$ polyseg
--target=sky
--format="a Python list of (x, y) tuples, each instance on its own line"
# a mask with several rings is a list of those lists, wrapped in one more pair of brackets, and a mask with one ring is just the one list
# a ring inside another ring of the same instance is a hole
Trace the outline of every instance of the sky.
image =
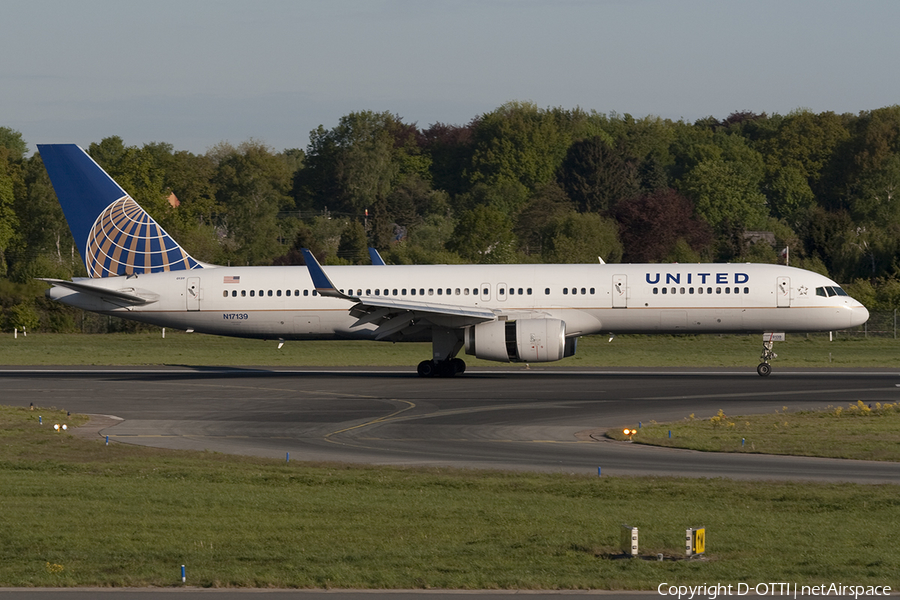
[(4, 34), (0, 38), (0, 125), (20, 132), (32, 151), (37, 143), (75, 143), (85, 146), (116, 134), (129, 146), (161, 141), (199, 155), (220, 142), (260, 141), (277, 150), (308, 147), (310, 130), (335, 127), (341, 117), (357, 110), (388, 111), (424, 129), (435, 122), (461, 125), (510, 101), (528, 101), (542, 108), (562, 107), (691, 121), (709, 116), (721, 119), (738, 110), (785, 114), (798, 109), (855, 113), (900, 103), (900, 80), (898, 76), (900, 3), (895, 0), (320, 0), (20, 0), (0, 0)]

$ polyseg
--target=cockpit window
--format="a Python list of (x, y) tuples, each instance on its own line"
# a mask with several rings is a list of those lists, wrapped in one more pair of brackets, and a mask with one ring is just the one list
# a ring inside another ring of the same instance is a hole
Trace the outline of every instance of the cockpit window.
[(821, 297), (844, 296), (849, 296), (843, 289), (837, 286), (826, 286), (822, 287), (816, 287), (816, 295)]

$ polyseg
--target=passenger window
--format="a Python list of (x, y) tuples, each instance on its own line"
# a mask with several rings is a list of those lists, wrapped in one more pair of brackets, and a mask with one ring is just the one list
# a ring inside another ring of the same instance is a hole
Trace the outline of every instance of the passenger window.
[(716, 290), (716, 294), (720, 294), (722, 293), (722, 289), (721, 287), (717, 287)]
[(411, 288), (410, 291), (410, 295), (416, 295), (416, 290), (415, 288)]
[(456, 288), (455, 291), (455, 295), (460, 295), (461, 293), (461, 292), (460, 288)]
[(518, 295), (522, 295), (523, 293), (523, 288), (518, 288)]
[(419, 295), (425, 295), (425, 291), (424, 288), (420, 288), (419, 291)]
[(300, 294), (299, 290), (295, 289), (294, 291), (294, 295), (297, 296), (301, 295)]
[(664, 288), (666, 287), (662, 288), (662, 294), (667, 294), (668, 290), (668, 288)]
[(692, 295), (695, 293), (695, 289), (692, 287), (690, 287), (689, 290), (689, 294)]
[(281, 289), (276, 291), (276, 296), (279, 297), (281, 297), (282, 293)]
[(318, 296), (317, 290), (312, 290), (312, 295), (314, 296)]
[(550, 288), (545, 288), (545, 295), (550, 295)]
[(366, 289), (366, 293), (367, 297), (368, 295), (372, 295), (371, 293), (371, 289)]
[(704, 288), (700, 287), (699, 287), (697, 291), (698, 291), (698, 294), (703, 294), (704, 292)]
[(582, 295), (586, 294), (586, 288), (581, 288), (581, 293)]
[(749, 294), (749, 289), (750, 288), (746, 287), (744, 289), (744, 294)]
[(563, 288), (563, 293), (564, 295), (568, 295), (568, 288)]
[(437, 289), (437, 294), (440, 295), (442, 295), (443, 291), (442, 287)]
[(712, 294), (713, 292), (711, 287), (708, 287), (707, 290), (707, 294)]
[(469, 295), (469, 288), (464, 288), (464, 295)]
[(482, 294), (488, 296), (490, 292), (488, 288), (484, 288)]
[(401, 291), (401, 295), (405, 296), (406, 294), (407, 296), (407, 289), (405, 288), (404, 287)]
[(255, 297), (255, 290), (250, 290), (250, 297)]
[(229, 291), (225, 290), (223, 292), (223, 297), (228, 297), (228, 292)]
[(259, 290), (259, 296), (262, 297), (264, 296), (264, 290)]
[(433, 289), (429, 289), (428, 291), (428, 295), (432, 295), (434, 294), (434, 290)]
[[(285, 290), (285, 295), (288, 297), (292, 296), (291, 295), (291, 290)], [(352, 294), (352, 289), (351, 292)]]
[(237, 290), (232, 290), (232, 294), (231, 292), (232, 297), (237, 297)]
[(658, 295), (658, 288), (654, 287), (653, 289), (653, 293), (654, 295)]
[(509, 295), (515, 295), (515, 288), (510, 288), (509, 291)]
[(685, 294), (685, 289), (686, 288), (682, 287), (680, 289), (680, 294)]
[(380, 295), (380, 291), (379, 289), (375, 289), (374, 294), (375, 296), (379, 296)]
[(528, 288), (527, 290), (527, 294), (530, 295), (532, 294), (532, 288)]
[(242, 297), (246, 297), (247, 295), (247, 291), (245, 290), (241, 290), (241, 295)]

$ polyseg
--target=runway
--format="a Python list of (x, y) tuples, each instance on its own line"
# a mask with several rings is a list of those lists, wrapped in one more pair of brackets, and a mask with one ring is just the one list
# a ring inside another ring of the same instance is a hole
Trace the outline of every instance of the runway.
[(608, 428), (682, 419), (693, 413), (698, 419), (714, 415), (720, 409), (731, 415), (818, 408), (861, 401), (867, 403), (900, 401), (900, 371), (820, 371), (778, 370), (769, 378), (759, 378), (753, 370), (668, 370), (474, 369), (454, 379), (421, 379), (409, 370), (375, 369), (226, 369), (177, 367), (155, 368), (0, 368), (4, 404), (56, 407), (74, 412), (117, 417), (95, 422), (96, 436), (109, 436), (111, 441), (158, 447), (203, 450), (309, 461), (547, 471), (611, 475), (669, 475), (750, 479), (840, 481), (867, 483), (900, 483), (900, 465), (892, 463), (741, 454), (720, 454), (656, 448), (605, 440), (601, 434)]

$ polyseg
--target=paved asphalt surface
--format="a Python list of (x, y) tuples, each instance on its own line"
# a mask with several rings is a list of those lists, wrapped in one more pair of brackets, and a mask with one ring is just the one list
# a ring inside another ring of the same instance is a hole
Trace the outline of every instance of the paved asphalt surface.
[(602, 434), (609, 427), (637, 426), (639, 422), (678, 420), (690, 414), (707, 418), (722, 408), (729, 416), (823, 407), (861, 401), (867, 403), (900, 401), (900, 371), (778, 371), (763, 379), (752, 370), (631, 371), (539, 369), (472, 370), (454, 379), (420, 379), (408, 370), (305, 370), (158, 368), (91, 369), (0, 368), (3, 403), (62, 408), (73, 412), (115, 416), (94, 422), (93, 431), (114, 441), (160, 447), (193, 449), (307, 460), (400, 465), (427, 465), (581, 473), (673, 475), (754, 479), (844, 481), (865, 483), (900, 482), (900, 465), (893, 463), (756, 455), (719, 454), (656, 448), (604, 440)]
[[(460, 467), (589, 473), (674, 475), (758, 479), (881, 482), (900, 483), (900, 464), (754, 455), (728, 455), (661, 449), (604, 440), (601, 433), (610, 427), (637, 426), (638, 422), (677, 420), (693, 413), (700, 419), (721, 410), (734, 415), (825, 407), (859, 401), (867, 403), (900, 401), (900, 371), (777, 371), (764, 380), (753, 371), (639, 370), (622, 371), (545, 369), (471, 370), (459, 378), (422, 380), (409, 371), (340, 369), (322, 370), (214, 369), (184, 368), (0, 368), (0, 387), (3, 404), (59, 408), (98, 416), (80, 434), (148, 446), (195, 449), (306, 460), (346, 461), (396, 465), (446, 465)], [(654, 592), (354, 591), (216, 590), (169, 588), (165, 589), (0, 589), (0, 600), (80, 600), (88, 598), (142, 600), (188, 596), (232, 600), (254, 595), (305, 600), (364, 600), (370, 597), (429, 600), (437, 595), (502, 600), (514, 595), (539, 600), (569, 596), (624, 600), (662, 598)]]

